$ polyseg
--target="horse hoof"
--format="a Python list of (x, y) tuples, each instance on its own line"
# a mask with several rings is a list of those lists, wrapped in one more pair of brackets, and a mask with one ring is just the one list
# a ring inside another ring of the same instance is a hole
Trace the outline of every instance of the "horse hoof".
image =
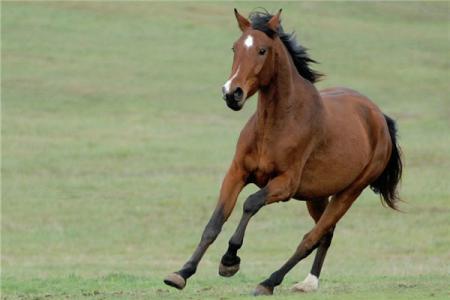
[(186, 283), (186, 280), (180, 275), (176, 273), (171, 273), (173, 274), (169, 274), (164, 280), (164, 283), (172, 287), (174, 287), (180, 290), (181, 290), (185, 287)]
[(273, 288), (269, 288), (264, 286), (260, 284), (255, 288), (255, 290), (253, 294), (255, 296), (272, 295), (273, 295)]
[(230, 266), (226, 266), (221, 263), (220, 262), (219, 269), (219, 275), (225, 277), (230, 277), (234, 275), (239, 271), (240, 265), (239, 263), (235, 265)]

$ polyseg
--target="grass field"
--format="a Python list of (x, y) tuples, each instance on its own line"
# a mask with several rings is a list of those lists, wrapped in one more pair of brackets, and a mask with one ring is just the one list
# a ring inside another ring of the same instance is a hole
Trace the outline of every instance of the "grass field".
[[(313, 224), (303, 203), (294, 201), (264, 208), (251, 222), (241, 254), (241, 271), (231, 279), (217, 276), (218, 263), (240, 215), (242, 200), (256, 189), (250, 186), (241, 195), (235, 212), (183, 292), (168, 288), (161, 282), (165, 275), (178, 269), (191, 254), (215, 204), (220, 184), (232, 156), (239, 131), (255, 108), (255, 100), (238, 113), (229, 110), (221, 99), (220, 87), (229, 75), (232, 55), (230, 47), (239, 34), (232, 12), (234, 5), (244, 13), (259, 5), (251, 3), (188, 3), (96, 2), (34, 3), (2, 2), (2, 158), (1, 269), (2, 299), (247, 299), (254, 286), (282, 264), (291, 254), (304, 234)], [(292, 3), (263, 3), (271, 11), (283, 6), (283, 23), (286, 30), (295, 29), (301, 41), (321, 64), (316, 68), (328, 75), (317, 87), (341, 85), (354, 88), (371, 97), (384, 111), (398, 120), (405, 163), (405, 170), (401, 193), (406, 202), (401, 205), (403, 214), (381, 207), (378, 197), (369, 191), (364, 193), (339, 224), (324, 267), (320, 290), (310, 295), (291, 294), (288, 289), (310, 271), (311, 257), (299, 264), (275, 292), (274, 299), (448, 299), (450, 276), (450, 129), (448, 3)]]

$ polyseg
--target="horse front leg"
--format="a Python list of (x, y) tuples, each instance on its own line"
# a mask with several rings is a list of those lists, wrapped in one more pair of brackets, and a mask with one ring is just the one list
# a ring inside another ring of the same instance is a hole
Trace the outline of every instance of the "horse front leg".
[(230, 215), (235, 205), (238, 196), (242, 189), (245, 185), (246, 175), (238, 165), (234, 161), (223, 181), (219, 199), (215, 209), (209, 221), (204, 229), (200, 242), (190, 258), (179, 271), (172, 273), (165, 278), (164, 281), (167, 285), (180, 289), (184, 288), (186, 284), (186, 280), (194, 274), (201, 259), (209, 246), (214, 242), (221, 230), (223, 225)]
[(295, 191), (291, 178), (293, 177), (286, 175), (277, 177), (271, 180), (267, 185), (267, 186), (255, 193), (249, 196), (244, 203), (243, 208), (243, 213), (240, 221), (238, 227), (229, 241), (229, 246), (227, 251), (223, 256), (219, 268), (219, 273), (221, 276), (228, 277), (233, 276), (239, 269), (240, 263), (240, 259), (237, 255), (237, 252), (242, 246), (246, 228), (252, 216), (254, 216), (259, 210), (263, 206), (270, 203), (289, 200)]

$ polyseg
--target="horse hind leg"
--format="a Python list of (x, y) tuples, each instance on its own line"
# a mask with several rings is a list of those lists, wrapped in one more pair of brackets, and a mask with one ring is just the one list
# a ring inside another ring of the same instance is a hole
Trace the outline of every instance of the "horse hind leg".
[[(333, 236), (334, 226), (325, 236), (321, 238), (310, 273), (307, 276), (303, 281), (296, 284), (292, 287), (292, 291), (299, 292), (312, 292), (317, 290), (319, 285), (319, 278), (320, 274), (327, 251), (331, 243), (332, 238)], [(323, 198), (306, 202), (309, 213), (316, 223), (318, 222), (328, 204), (328, 198)]]
[(306, 234), (294, 253), (282, 267), (270, 275), (271, 276), (259, 284), (256, 288), (254, 292), (255, 295), (268, 295), (273, 294), (274, 288), (280, 284), (288, 272), (300, 261), (305, 258), (320, 245), (321, 240), (336, 224), (347, 211), (358, 196), (361, 193), (362, 189), (349, 189), (333, 197), (325, 209), (318, 222), (310, 232)]
[(310, 232), (306, 234), (294, 253), (282, 267), (273, 273), (256, 287), (254, 295), (269, 295), (273, 293), (274, 288), (280, 284), (288, 272), (300, 261), (309, 255), (315, 249), (319, 246), (321, 240), (335, 227), (337, 223), (348, 210), (366, 186), (378, 177), (384, 167), (382, 163), (383, 149), (374, 154), (373, 159), (362, 173), (360, 177), (344, 190), (333, 196), (315, 226)]

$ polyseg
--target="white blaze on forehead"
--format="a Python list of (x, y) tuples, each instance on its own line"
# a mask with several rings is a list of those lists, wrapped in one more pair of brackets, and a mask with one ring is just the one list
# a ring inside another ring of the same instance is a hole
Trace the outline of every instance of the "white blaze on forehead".
[(245, 39), (244, 44), (247, 48), (250, 48), (253, 44), (253, 37), (251, 35), (247, 35), (249, 36)]
[(240, 66), (239, 66), (237, 70), (233, 76), (226, 82), (224, 86), (225, 92), (225, 93), (229, 93), (230, 86), (233, 79), (237, 76), (238, 72), (239, 72)]

